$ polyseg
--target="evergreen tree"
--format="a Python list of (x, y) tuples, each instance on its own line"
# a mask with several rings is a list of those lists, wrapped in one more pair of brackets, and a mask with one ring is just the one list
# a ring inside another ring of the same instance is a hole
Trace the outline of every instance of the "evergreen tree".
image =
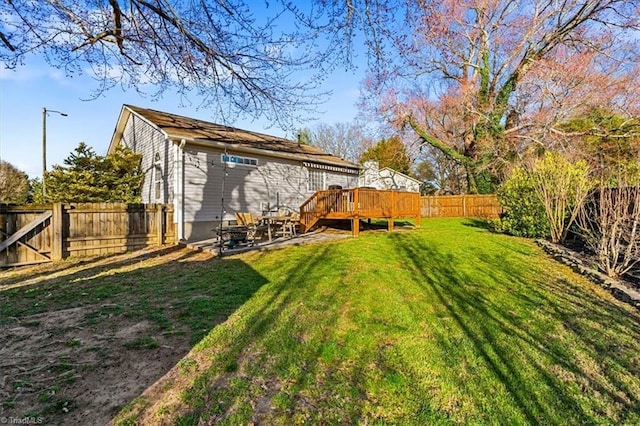
[(82, 142), (64, 161), (65, 166), (55, 165), (51, 171), (45, 174), (47, 192), (44, 202), (140, 202), (140, 189), (144, 176), (139, 167), (141, 155), (136, 153), (125, 147), (119, 147), (112, 153), (105, 156), (98, 156), (92, 148)]

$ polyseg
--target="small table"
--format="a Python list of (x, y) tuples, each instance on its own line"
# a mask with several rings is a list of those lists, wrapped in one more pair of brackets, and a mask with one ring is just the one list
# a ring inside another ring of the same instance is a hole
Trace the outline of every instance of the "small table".
[(260, 218), (260, 219), (263, 224), (267, 225), (267, 229), (268, 239), (271, 243), (274, 233), (271, 228), (275, 228), (275, 234), (281, 233), (283, 237), (288, 236), (289, 238), (293, 237), (295, 233), (294, 222), (293, 218), (290, 216), (264, 216)]
[(259, 217), (259, 219), (262, 224), (267, 226), (267, 230), (268, 240), (270, 243), (272, 240), (272, 231), (271, 227), (276, 216), (263, 216)]

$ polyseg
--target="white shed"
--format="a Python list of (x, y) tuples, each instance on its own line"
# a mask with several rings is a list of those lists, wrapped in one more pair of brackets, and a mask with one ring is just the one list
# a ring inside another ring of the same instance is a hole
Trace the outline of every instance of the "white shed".
[(379, 163), (376, 161), (366, 161), (363, 165), (360, 178), (359, 186), (364, 187), (370, 187), (383, 190), (393, 190), (413, 192), (420, 192), (420, 187), (421, 183), (419, 180), (387, 167), (379, 168)]

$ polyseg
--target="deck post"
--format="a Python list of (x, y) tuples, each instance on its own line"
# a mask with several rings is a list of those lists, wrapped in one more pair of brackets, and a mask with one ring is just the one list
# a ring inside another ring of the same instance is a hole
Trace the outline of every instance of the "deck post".
[(359, 236), (360, 219), (358, 217), (354, 217), (352, 220), (352, 236), (357, 237)]
[(360, 211), (359, 200), (359, 189), (354, 187), (354, 192), (353, 201), (354, 205), (352, 221), (352, 236), (357, 237), (359, 234), (359, 227), (360, 223), (359, 215)]

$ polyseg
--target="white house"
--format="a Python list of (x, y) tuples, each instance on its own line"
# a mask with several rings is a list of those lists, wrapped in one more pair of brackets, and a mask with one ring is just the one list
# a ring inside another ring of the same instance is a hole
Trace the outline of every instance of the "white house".
[(394, 190), (414, 192), (420, 192), (420, 187), (421, 183), (419, 180), (387, 167), (379, 168), (379, 163), (376, 161), (366, 161), (363, 166), (359, 182), (359, 186), (364, 187), (370, 187), (383, 190)]
[(358, 186), (359, 166), (326, 153), (314, 147), (278, 137), (257, 133), (173, 114), (123, 104), (109, 148), (109, 153), (121, 144), (143, 154), (141, 166), (145, 174), (142, 201), (146, 203), (173, 203), (178, 236), (182, 240), (211, 239), (213, 229), (222, 221), (234, 220), (236, 212), (249, 212), (258, 215), (279, 209), (297, 211), (302, 203), (317, 190), (327, 189), (331, 185), (339, 185), (346, 189)]

